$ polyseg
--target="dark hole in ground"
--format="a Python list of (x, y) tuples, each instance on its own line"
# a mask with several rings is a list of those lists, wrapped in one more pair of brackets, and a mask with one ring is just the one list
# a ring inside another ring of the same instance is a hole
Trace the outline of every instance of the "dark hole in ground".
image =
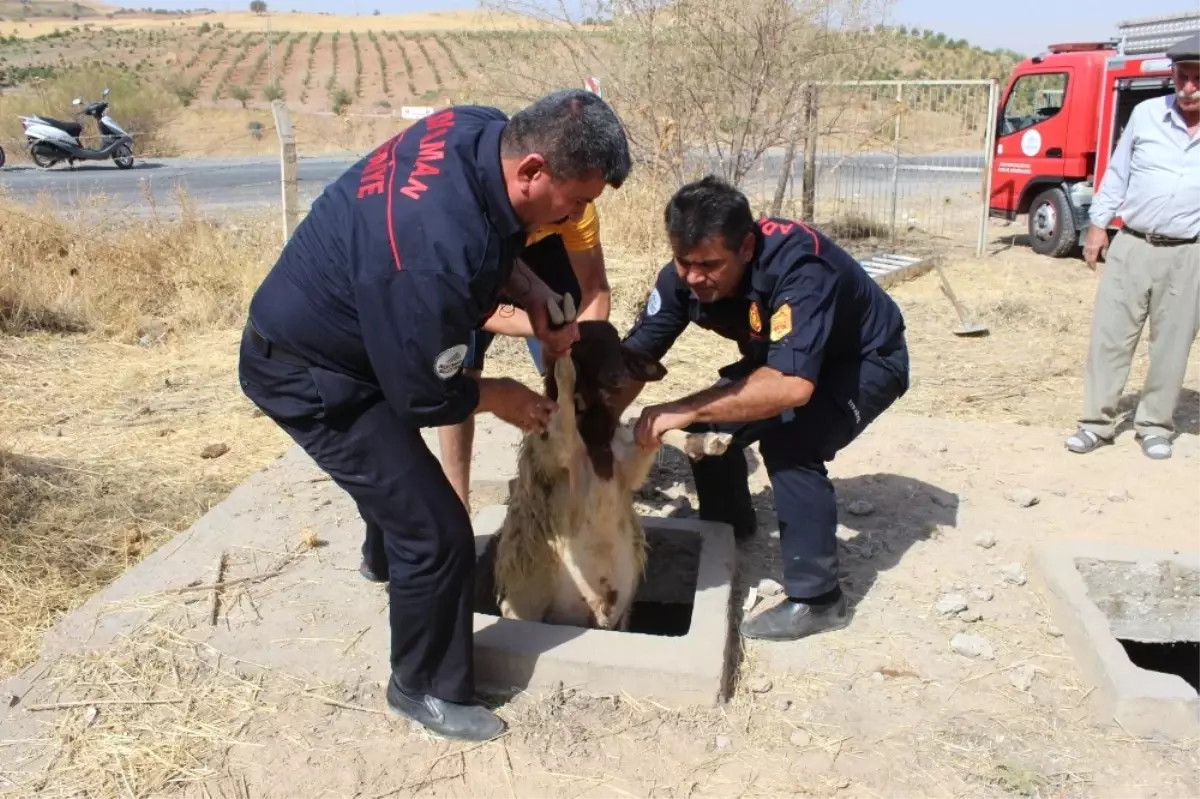
[(1200, 642), (1192, 641), (1182, 641), (1163, 643), (1152, 643), (1118, 639), (1134, 665), (1146, 670), (1175, 675), (1181, 677), (1195, 690), (1200, 694)]
[[(650, 527), (645, 530), (649, 548), (645, 571), (631, 610), (628, 632), (669, 637), (684, 636), (689, 632), (696, 589), (701, 539), (695, 534), (660, 530)], [(501, 615), (495, 597), (493, 569), (496, 539), (492, 538), (477, 560), (475, 580), (474, 612), (494, 616)]]

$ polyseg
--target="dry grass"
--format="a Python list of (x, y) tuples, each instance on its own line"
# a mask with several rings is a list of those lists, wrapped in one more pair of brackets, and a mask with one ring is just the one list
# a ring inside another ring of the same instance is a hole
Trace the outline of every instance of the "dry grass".
[[(216, 227), (185, 212), (177, 221), (134, 222), (120, 232), (77, 218), (57, 217), (49, 208), (27, 209), (2, 200), (0, 232), (7, 244), (0, 253), (0, 379), (6, 387), (0, 399), (0, 449), (13, 452), (0, 461), (0, 626), (0, 676), (33, 660), (41, 634), (59, 618), (197, 517), (281, 449), (281, 434), (254, 419), (238, 388), (233, 368), (237, 334), (248, 298), (273, 257), (274, 229), (268, 226)], [(218, 459), (201, 459), (201, 449), (214, 442), (230, 442), (233, 451)]]

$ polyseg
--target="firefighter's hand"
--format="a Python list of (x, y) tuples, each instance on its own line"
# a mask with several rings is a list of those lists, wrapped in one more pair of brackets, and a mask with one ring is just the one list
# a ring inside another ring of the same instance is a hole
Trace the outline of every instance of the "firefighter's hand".
[(1109, 243), (1107, 229), (1090, 224), (1083, 249), (1084, 256), (1089, 269), (1095, 271), (1098, 260), (1106, 255)]

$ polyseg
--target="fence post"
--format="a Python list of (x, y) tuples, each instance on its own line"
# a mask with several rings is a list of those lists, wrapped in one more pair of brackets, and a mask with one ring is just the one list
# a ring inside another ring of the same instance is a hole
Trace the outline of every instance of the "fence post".
[(818, 115), (818, 87), (811, 83), (805, 86), (805, 109), (804, 113), (805, 137), (804, 172), (801, 212), (801, 219), (808, 221), (815, 221), (815, 192)]
[(896, 237), (896, 224), (898, 193), (898, 182), (901, 147), (901, 126), (903, 95), (903, 82), (897, 82), (896, 89), (896, 104), (894, 110), (895, 117), (894, 124), (894, 156), (892, 174), (890, 218), (889, 227), (890, 233), (889, 242), (894, 248)]
[(796, 143), (799, 125), (796, 119), (790, 127), (786, 147), (776, 188), (771, 207), (771, 216), (780, 217), (785, 196), (789, 183), (791, 182), (795, 156)]
[(298, 174), (296, 146), (288, 108), (282, 100), (276, 100), (271, 103), (281, 150), (281, 180), (282, 192), (284, 245), (288, 242), (298, 223)]
[(996, 135), (998, 108), (998, 84), (994, 79), (989, 82), (988, 97), (987, 127), (985, 131), (985, 155), (983, 168), (982, 191), (979, 226), (975, 257), (982, 257), (985, 251), (992, 184), (992, 169), (996, 146)]

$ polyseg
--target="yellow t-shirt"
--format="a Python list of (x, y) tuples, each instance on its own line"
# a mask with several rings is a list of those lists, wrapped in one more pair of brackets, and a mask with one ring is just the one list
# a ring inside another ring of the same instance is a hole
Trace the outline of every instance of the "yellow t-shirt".
[(579, 252), (588, 250), (596, 246), (600, 239), (600, 228), (599, 219), (593, 203), (588, 203), (580, 220), (576, 222), (569, 219), (562, 223), (544, 226), (527, 237), (528, 246), (550, 235), (557, 234), (561, 235), (566, 249), (570, 252)]

